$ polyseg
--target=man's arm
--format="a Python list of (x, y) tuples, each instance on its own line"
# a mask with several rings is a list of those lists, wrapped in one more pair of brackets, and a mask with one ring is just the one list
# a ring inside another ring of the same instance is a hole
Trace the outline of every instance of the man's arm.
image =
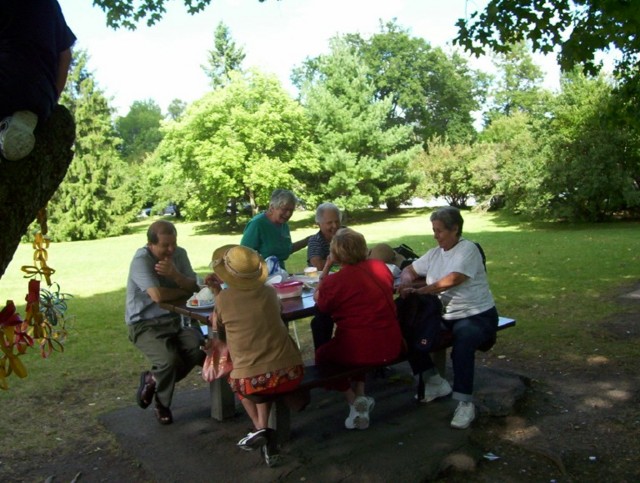
[(147, 292), (152, 300), (157, 303), (176, 299), (187, 296), (198, 291), (199, 287), (196, 279), (183, 275), (176, 267), (172, 259), (159, 260), (154, 267), (156, 274), (173, 280), (179, 288), (155, 287), (150, 287)]

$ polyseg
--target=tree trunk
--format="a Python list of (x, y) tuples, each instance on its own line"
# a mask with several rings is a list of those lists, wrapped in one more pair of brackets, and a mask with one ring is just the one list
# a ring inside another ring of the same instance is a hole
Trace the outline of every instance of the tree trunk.
[(10, 162), (0, 158), (0, 279), (4, 275), (6, 268), (12, 259), (20, 241), (39, 211), (51, 198), (64, 178), (73, 158), (72, 146), (75, 139), (75, 123), (72, 115), (65, 107), (59, 105), (54, 110), (50, 118), (43, 124), (39, 123), (35, 131), (36, 145), (31, 154), (22, 160)]

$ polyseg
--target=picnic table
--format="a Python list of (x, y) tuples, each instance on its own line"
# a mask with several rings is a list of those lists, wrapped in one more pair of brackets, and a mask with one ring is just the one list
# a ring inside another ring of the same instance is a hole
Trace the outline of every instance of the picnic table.
[[(224, 379), (217, 379), (210, 383), (211, 405), (211, 417), (221, 421), (235, 415), (235, 398), (229, 386)], [(305, 367), (305, 378), (300, 386), (300, 390), (308, 390), (321, 386), (334, 379), (370, 370), (371, 368), (320, 367), (311, 365)], [(312, 290), (305, 289), (301, 296), (281, 299), (282, 307), (282, 318), (286, 322), (313, 316), (315, 312), (315, 303)], [(160, 306), (167, 310), (181, 315), (183, 320), (192, 319), (208, 326), (212, 307), (206, 308), (187, 306), (186, 299), (169, 302), (161, 303)], [(273, 422), (272, 426), (278, 430), (278, 439), (282, 442), (288, 439), (290, 422), (289, 411), (283, 403), (279, 402), (275, 406), (270, 417), (270, 423)], [(443, 334), (441, 345), (431, 354), (439, 373), (443, 374), (446, 362), (446, 348), (451, 346), (451, 334)], [(515, 325), (515, 319), (500, 316), (498, 328), (499, 331)], [(206, 332), (211, 337), (215, 336), (215, 331), (211, 329)], [(402, 357), (396, 362), (402, 362), (406, 359)], [(420, 286), (422, 282), (417, 282), (415, 286)]]

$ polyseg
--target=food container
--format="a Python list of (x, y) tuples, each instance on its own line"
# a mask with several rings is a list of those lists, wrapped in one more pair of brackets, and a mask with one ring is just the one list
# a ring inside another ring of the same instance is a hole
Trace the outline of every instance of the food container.
[(301, 296), (303, 289), (304, 284), (300, 281), (293, 280), (291, 281), (282, 282), (278, 283), (273, 283), (272, 285), (276, 290), (277, 294), (280, 299), (296, 297)]

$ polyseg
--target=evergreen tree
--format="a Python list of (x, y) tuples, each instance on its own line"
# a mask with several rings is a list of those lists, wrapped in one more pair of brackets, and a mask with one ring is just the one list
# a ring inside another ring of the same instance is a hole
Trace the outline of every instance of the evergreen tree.
[(132, 204), (126, 166), (120, 158), (117, 149), (120, 142), (112, 123), (112, 110), (105, 95), (97, 86), (93, 74), (87, 70), (88, 54), (84, 51), (76, 51), (62, 101), (73, 112), (77, 127), (74, 159), (63, 182), (49, 204), (49, 215), (52, 237), (61, 240), (76, 240), (91, 239), (123, 233), (127, 222), (131, 219), (135, 210)]
[(213, 89), (225, 86), (230, 82), (230, 73), (234, 71), (241, 71), (241, 65), (245, 58), (245, 54), (242, 47), (237, 47), (231, 36), (229, 28), (221, 21), (217, 26), (214, 35), (214, 48), (208, 51), (208, 65), (202, 67), (210, 82)]
[(418, 182), (418, 177), (408, 172), (409, 161), (417, 154), (419, 147), (411, 144), (412, 127), (403, 125), (389, 126), (387, 121), (393, 107), (391, 97), (377, 99), (375, 87), (370, 79), (370, 71), (353, 46), (342, 37), (332, 39), (330, 53), (312, 60), (313, 68), (307, 70), (302, 87), (302, 101), (312, 122), (321, 158), (321, 174), (315, 176), (315, 190), (319, 198), (331, 200), (345, 209), (354, 209), (386, 203), (389, 210), (397, 208), (401, 203), (410, 199)]

